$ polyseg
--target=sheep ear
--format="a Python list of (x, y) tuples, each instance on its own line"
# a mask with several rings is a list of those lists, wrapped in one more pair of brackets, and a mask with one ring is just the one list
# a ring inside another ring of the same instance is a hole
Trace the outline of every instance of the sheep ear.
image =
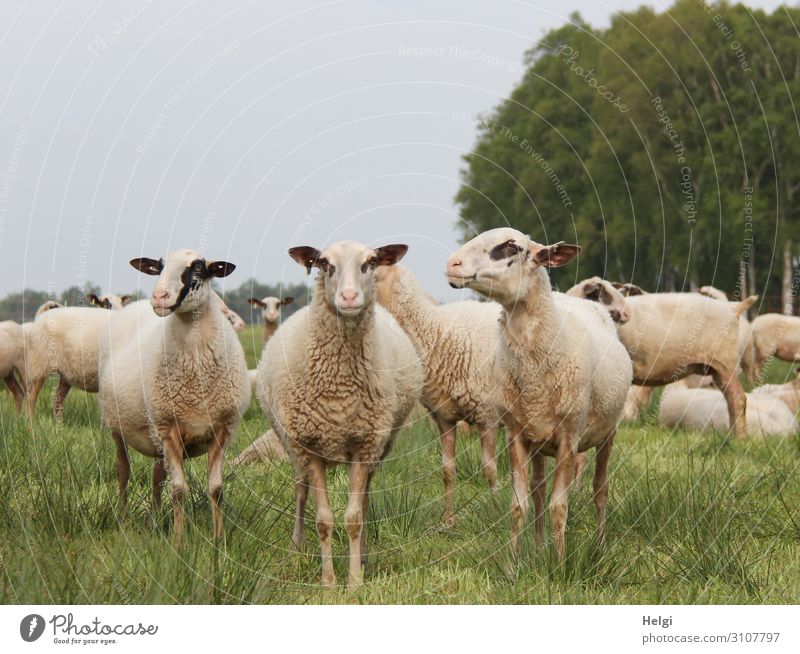
[(236, 267), (234, 264), (224, 261), (215, 261), (207, 264), (207, 271), (210, 276), (221, 278), (228, 276), (234, 271)]
[(288, 251), (289, 256), (306, 268), (308, 274), (310, 274), (312, 267), (322, 267), (320, 264), (321, 252), (315, 248), (308, 246), (291, 247)]
[(609, 305), (613, 304), (614, 298), (604, 282), (599, 283), (600, 291), (600, 300), (602, 304)]
[(266, 307), (266, 304), (259, 299), (250, 297), (247, 301), (250, 304), (255, 307), (264, 308)]
[(291, 296), (287, 296), (281, 300), (281, 305), (285, 306), (293, 303), (295, 299)]
[(577, 245), (567, 244), (563, 241), (547, 246), (542, 246), (537, 250), (533, 252), (533, 259), (536, 264), (550, 268), (559, 267), (565, 265), (574, 259), (581, 252), (581, 247)]
[(163, 261), (147, 258), (137, 258), (130, 261), (130, 265), (145, 274), (152, 275), (160, 275), (163, 269)]
[(642, 295), (646, 292), (638, 286), (633, 284), (628, 284), (628, 289), (627, 296), (633, 296)]
[(388, 266), (393, 265), (400, 261), (408, 251), (408, 245), (402, 244), (392, 244), (375, 248), (375, 261), (377, 266)]
[(93, 293), (88, 295), (89, 301), (94, 305), (100, 305), (100, 300), (98, 296)]
[(122, 306), (125, 306), (131, 302), (132, 298), (130, 295), (121, 295), (120, 298)]
[(588, 300), (596, 302), (600, 300), (601, 293), (603, 289), (601, 284), (594, 282), (587, 282), (583, 288), (584, 298)]

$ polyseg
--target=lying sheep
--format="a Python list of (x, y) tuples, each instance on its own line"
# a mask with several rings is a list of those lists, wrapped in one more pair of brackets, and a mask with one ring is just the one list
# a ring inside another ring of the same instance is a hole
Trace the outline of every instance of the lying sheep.
[[(731, 427), (724, 396), (719, 390), (707, 388), (687, 388), (679, 382), (667, 387), (662, 395), (659, 411), (659, 422), (670, 428), (679, 427), (702, 431), (716, 430), (725, 432)], [(747, 397), (746, 427), (748, 435), (759, 436), (779, 435), (786, 436), (797, 433), (798, 425), (793, 412), (777, 395), (750, 393)]]
[(752, 323), (752, 334), (754, 354), (754, 376), (760, 379), (767, 361), (774, 356), (782, 360), (792, 362), (800, 362), (800, 317), (784, 315), (775, 313), (768, 313), (757, 316)]
[(270, 429), (263, 434), (237, 456), (232, 462), (233, 467), (250, 464), (262, 461), (270, 460), (282, 462), (288, 460), (288, 456), (279, 439), (274, 430)]
[(208, 490), (211, 501), (214, 539), (223, 537), (223, 519), (221, 510), (223, 452), (233, 438), (240, 419), (251, 399), (244, 354), (236, 334), (218, 307), (209, 283), (211, 279), (225, 277), (234, 271), (234, 265), (223, 261), (208, 262), (193, 250), (178, 250), (159, 260), (142, 258), (132, 260), (130, 265), (145, 274), (159, 276), (149, 303), (137, 302), (118, 312), (108, 312), (112, 316), (99, 348), (99, 398), (103, 422), (111, 430), (116, 446), (121, 515), (125, 512), (130, 467), (127, 448), (132, 447), (143, 455), (153, 458), (153, 501), (156, 509), (160, 503), (162, 484), (168, 472), (172, 491), (175, 545), (181, 546), (184, 528), (183, 502), (189, 490), (184, 475), (184, 458), (208, 454)]
[[(748, 382), (752, 384), (755, 376), (755, 350), (753, 342), (752, 329), (752, 325), (747, 316), (747, 312), (745, 311), (739, 316), (739, 327), (737, 344), (740, 358), (740, 365), (743, 373)], [(726, 293), (712, 286), (704, 286), (699, 289), (699, 293), (718, 300), (728, 302), (728, 297)]]
[(498, 330), (499, 349), (496, 373), (499, 403), (507, 430), (512, 479), (511, 536), (512, 552), (519, 553), (519, 537), (526, 521), (528, 510), (528, 461), (533, 461), (536, 540), (540, 543), (543, 531), (543, 508), (545, 489), (545, 455), (557, 458), (550, 507), (557, 554), (563, 560), (566, 551), (565, 536), (569, 489), (575, 473), (577, 453), (597, 447), (594, 487), (598, 519), (598, 537), (603, 538), (608, 487), (607, 468), (614, 437), (631, 377), (631, 363), (608, 314), (593, 303), (551, 291), (547, 268), (565, 265), (579, 253), (580, 247), (561, 243), (544, 247), (518, 231), (507, 227), (485, 232), (458, 249), (447, 261), (447, 277), (452, 287), (469, 288), (503, 305), (502, 321)]
[(796, 375), (795, 379), (783, 384), (769, 384), (760, 386), (753, 389), (751, 394), (760, 395), (770, 395), (779, 397), (788, 407), (795, 414), (800, 408), (800, 367), (795, 370)]
[(629, 297), (641, 295), (648, 294), (648, 293), (638, 286), (634, 284), (630, 283), (613, 282), (612, 284), (614, 288), (618, 290), (623, 297)]
[(304, 540), (303, 520), (309, 487), (313, 493), (317, 512), (316, 523), (322, 551), (322, 585), (335, 585), (332, 551), (333, 516), (328, 499), (326, 470), (338, 464), (349, 465), (349, 498), (345, 518), (350, 547), (348, 586), (357, 587), (362, 581), (362, 565), (366, 556), (364, 522), (367, 514), (370, 482), (381, 461), (387, 456), (401, 427), (419, 398), (424, 380), (422, 365), (412, 343), (388, 311), (377, 305), (374, 298), (374, 275), (376, 267), (394, 265), (407, 251), (406, 245), (389, 245), (373, 249), (347, 240), (320, 251), (311, 247), (291, 247), (288, 254), (309, 271), (315, 267), (319, 269), (311, 304), (291, 316), (265, 345), (258, 368), (258, 399), (297, 470), (295, 524), (292, 541), (300, 549)]
[(400, 265), (377, 268), (375, 275), (378, 302), (392, 313), (411, 339), (425, 367), (425, 382), (421, 402), (435, 421), (440, 432), (445, 500), (444, 524), (448, 526), (455, 524), (454, 495), (456, 476), (456, 425), (460, 421), (476, 425), (480, 432), (482, 451), (482, 472), (492, 491), (497, 489), (496, 438), (498, 418), (494, 400), (494, 381), (490, 372), (494, 365), (497, 347), (496, 331), (501, 309), (496, 303), (469, 301), (439, 305), (432, 302), (412, 273)]
[(249, 298), (248, 301), (252, 306), (260, 308), (264, 326), (263, 339), (264, 345), (273, 336), (278, 328), (281, 316), (281, 307), (294, 303), (294, 298), (289, 296), (282, 299), (272, 296), (261, 299), (253, 298)]
[(566, 295), (582, 298), (600, 304), (609, 314), (614, 322), (618, 324), (625, 324), (630, 318), (630, 313), (623, 295), (615, 288), (613, 284), (596, 276), (582, 281), (566, 291)]
[(664, 385), (694, 373), (712, 375), (716, 386), (721, 389), (726, 399), (731, 423), (737, 436), (744, 437), (746, 433), (744, 417), (747, 400), (737, 377), (739, 358), (738, 342), (739, 316), (757, 300), (755, 295), (739, 303), (721, 302), (695, 293), (656, 293), (628, 297), (626, 301), (631, 317), (628, 322), (618, 327), (619, 337), (633, 360), (634, 384), (646, 386)]

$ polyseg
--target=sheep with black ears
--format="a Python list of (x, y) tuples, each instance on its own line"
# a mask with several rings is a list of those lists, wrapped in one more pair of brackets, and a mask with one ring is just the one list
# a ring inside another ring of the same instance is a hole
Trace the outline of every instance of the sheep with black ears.
[(124, 515), (130, 469), (127, 446), (155, 459), (153, 468), (154, 504), (159, 505), (161, 485), (168, 470), (172, 491), (175, 543), (181, 545), (184, 528), (183, 501), (188, 492), (183, 466), (184, 457), (192, 457), (208, 453), (208, 489), (212, 507), (213, 534), (215, 539), (223, 537), (223, 521), (221, 509), (223, 452), (233, 438), (240, 419), (249, 404), (250, 392), (243, 350), (230, 324), (218, 307), (209, 283), (211, 279), (228, 276), (236, 266), (223, 261), (207, 261), (193, 250), (177, 250), (162, 260), (141, 258), (132, 260), (131, 265), (145, 274), (160, 276), (150, 298), (151, 310), (144, 301), (135, 303), (114, 314), (100, 345), (99, 363), (99, 397), (104, 424), (111, 429), (117, 449), (117, 471), (120, 490), (120, 507)]
[(265, 344), (274, 334), (277, 330), (280, 322), (281, 314), (281, 307), (294, 303), (294, 298), (289, 296), (282, 299), (273, 296), (269, 296), (262, 299), (249, 297), (248, 302), (254, 307), (260, 308), (263, 321), (263, 343)]
[(95, 294), (89, 294), (88, 296), (90, 303), (101, 308), (112, 310), (119, 310), (131, 302), (133, 298), (129, 295), (123, 295), (121, 296), (110, 294), (99, 296)]
[(291, 257), (309, 270), (319, 268), (311, 304), (292, 315), (266, 344), (258, 368), (258, 398), (296, 469), (296, 511), (293, 544), (300, 549), (304, 540), (303, 520), (309, 487), (313, 493), (316, 507), (316, 524), (322, 551), (322, 585), (335, 585), (332, 551), (334, 519), (328, 499), (326, 472), (329, 467), (346, 463), (350, 469), (349, 499), (345, 517), (350, 549), (348, 584), (353, 589), (363, 581), (362, 567), (366, 556), (366, 535), (364, 523), (368, 508), (370, 482), (381, 461), (387, 456), (399, 431), (420, 396), (424, 378), (421, 363), (411, 341), (389, 312), (376, 304), (374, 296), (374, 274), (377, 267), (395, 264), (407, 251), (406, 245), (391, 245), (375, 248), (346, 240), (320, 251), (311, 247), (295, 247), (288, 250)]
[(421, 401), (438, 426), (442, 448), (442, 465), (445, 494), (444, 524), (451, 527), (455, 522), (454, 497), (456, 474), (456, 424), (460, 421), (476, 425), (480, 432), (482, 451), (482, 473), (493, 491), (497, 486), (496, 440), (498, 418), (494, 398), (494, 381), (490, 372), (493, 367), (497, 348), (496, 331), (502, 307), (495, 303), (468, 301), (438, 305), (424, 291), (411, 271), (400, 265), (378, 268), (375, 273), (378, 302), (391, 312), (412, 340), (425, 367), (426, 378)]
[(550, 507), (557, 554), (563, 559), (566, 551), (565, 536), (569, 489), (575, 473), (577, 453), (597, 448), (594, 489), (598, 518), (598, 537), (603, 538), (608, 490), (607, 469), (612, 445), (632, 375), (631, 362), (607, 313), (580, 299), (552, 292), (547, 268), (565, 265), (579, 253), (580, 247), (561, 243), (549, 246), (540, 245), (513, 228), (497, 228), (481, 234), (457, 250), (448, 260), (446, 274), (452, 287), (469, 288), (503, 305), (502, 319), (497, 334), (499, 341), (498, 361), (495, 370), (498, 387), (498, 402), (506, 428), (512, 477), (512, 552), (519, 553), (519, 539), (528, 514), (528, 462), (533, 461), (536, 540), (542, 541), (545, 485), (545, 455), (557, 458)]

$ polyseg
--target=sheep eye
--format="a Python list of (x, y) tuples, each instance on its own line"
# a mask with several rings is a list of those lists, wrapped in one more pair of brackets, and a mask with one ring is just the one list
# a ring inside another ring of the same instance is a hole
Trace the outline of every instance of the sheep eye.
[(494, 247), (489, 253), (490, 258), (495, 261), (501, 260), (512, 256), (518, 253), (522, 250), (522, 247), (516, 244), (511, 240), (510, 240)]
[(377, 257), (372, 257), (367, 260), (363, 265), (362, 263), (361, 269), (362, 273), (366, 273), (369, 270), (373, 270), (377, 267), (378, 261)]

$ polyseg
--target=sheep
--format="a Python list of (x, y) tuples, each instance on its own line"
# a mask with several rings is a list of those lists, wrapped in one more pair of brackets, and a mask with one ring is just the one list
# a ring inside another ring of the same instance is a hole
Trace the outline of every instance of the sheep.
[(754, 352), (753, 358), (754, 376), (760, 379), (762, 377), (765, 364), (773, 356), (785, 361), (794, 362), (800, 362), (800, 317), (773, 313), (758, 315), (752, 322), (752, 337)]
[(212, 291), (212, 293), (220, 309), (225, 317), (230, 323), (236, 333), (240, 333), (244, 330), (245, 326), (244, 320), (235, 312), (229, 308), (218, 294)]
[[(668, 386), (662, 395), (659, 411), (659, 420), (661, 424), (672, 428), (680, 426), (689, 429), (704, 431), (712, 430), (725, 431), (731, 427), (724, 397), (719, 390), (706, 388), (687, 388), (680, 382)], [(746, 422), (748, 434), (758, 436), (780, 435), (785, 436), (797, 433), (798, 425), (793, 412), (781, 399), (779, 395), (751, 393), (747, 395), (747, 407)]]
[(625, 297), (621, 293), (613, 284), (599, 277), (595, 276), (577, 284), (566, 291), (566, 295), (577, 297), (596, 302), (603, 306), (608, 312), (614, 322), (622, 325), (630, 319), (630, 312), (625, 301)]
[[(748, 382), (752, 384), (754, 380), (755, 368), (755, 350), (753, 342), (752, 325), (748, 319), (746, 310), (739, 316), (739, 328), (737, 342), (740, 359), (740, 365), (743, 373)], [(699, 289), (700, 294), (722, 301), (728, 301), (728, 297), (726, 293), (712, 286), (704, 286)]]
[(659, 386), (675, 381), (693, 373), (711, 374), (717, 387), (723, 392), (728, 406), (730, 421), (738, 438), (746, 435), (745, 419), (746, 398), (736, 374), (739, 362), (738, 339), (739, 316), (757, 300), (754, 295), (739, 303), (722, 302), (694, 293), (658, 293), (629, 296), (626, 301), (631, 317), (627, 323), (617, 326), (620, 339), (630, 355), (633, 363), (634, 383), (641, 386)]
[(779, 397), (788, 407), (795, 414), (800, 408), (800, 368), (795, 369), (796, 377), (787, 383), (781, 384), (768, 384), (757, 387), (752, 390), (752, 394), (761, 395), (771, 395)]
[(612, 284), (614, 288), (618, 290), (623, 297), (628, 297), (647, 294), (649, 293), (635, 284), (629, 283), (613, 282)]
[(12, 395), (18, 413), (22, 410), (25, 393), (23, 386), (19, 383), (14, 373), (23, 355), (23, 327), (14, 321), (9, 320), (0, 322), (0, 375)]
[(128, 295), (119, 296), (110, 294), (99, 296), (92, 293), (87, 296), (92, 304), (101, 308), (112, 310), (117, 310), (121, 309), (132, 301), (132, 296)]
[(286, 306), (294, 302), (294, 298), (290, 296), (281, 299), (273, 296), (269, 296), (261, 299), (251, 297), (247, 301), (254, 307), (262, 309), (262, 316), (264, 325), (263, 340), (264, 345), (274, 335), (279, 325), (281, 314), (281, 307)]
[(282, 462), (288, 460), (288, 456), (279, 439), (274, 430), (269, 429), (244, 450), (231, 462), (234, 467), (266, 460), (272, 460)]
[(34, 319), (36, 318), (46, 311), (53, 309), (62, 307), (62, 304), (54, 300), (46, 300), (43, 304), (39, 306), (35, 314)]
[(309, 487), (315, 497), (317, 530), (321, 547), (322, 570), (321, 581), (324, 586), (335, 585), (332, 552), (333, 515), (328, 501), (326, 469), (341, 463), (349, 466), (349, 499), (344, 519), (349, 539), (348, 587), (355, 588), (362, 584), (366, 549), (364, 523), (368, 508), (370, 482), (381, 461), (387, 456), (401, 427), (420, 397), (424, 379), (422, 365), (410, 339), (387, 310), (374, 301), (374, 272), (377, 267), (394, 265), (407, 251), (406, 245), (388, 245), (372, 249), (360, 243), (344, 240), (321, 251), (307, 246), (290, 248), (289, 255), (308, 270), (319, 268), (311, 304), (292, 315), (265, 345), (258, 367), (258, 399), (296, 469), (296, 514), (292, 542), (300, 550), (304, 539), (303, 520)]
[(551, 291), (547, 268), (565, 265), (579, 253), (579, 246), (560, 243), (548, 246), (539, 244), (513, 228), (497, 228), (478, 235), (449, 257), (445, 275), (453, 288), (468, 288), (500, 303), (504, 309), (497, 334), (499, 346), (495, 372), (501, 419), (506, 426), (512, 480), (511, 545), (514, 556), (519, 554), (519, 538), (528, 516), (528, 461), (533, 461), (532, 493), (535, 505), (535, 531), (537, 544), (542, 541), (546, 455), (557, 458), (550, 508), (557, 555), (563, 561), (566, 551), (565, 535), (569, 489), (575, 473), (577, 453), (597, 447), (594, 493), (598, 517), (597, 535), (602, 541), (605, 531), (605, 515), (608, 492), (607, 467), (616, 430), (632, 375), (631, 362), (617, 335), (612, 319), (594, 303)]
[(399, 265), (378, 268), (375, 273), (377, 301), (392, 314), (410, 337), (425, 367), (426, 379), (421, 402), (437, 424), (440, 433), (445, 501), (444, 524), (449, 527), (455, 525), (454, 496), (456, 477), (456, 424), (460, 421), (476, 425), (480, 432), (482, 451), (482, 473), (493, 492), (497, 489), (496, 440), (498, 419), (493, 400), (494, 386), (492, 376), (486, 372), (493, 368), (497, 344), (495, 334), (502, 307), (495, 303), (469, 301), (438, 305), (431, 301), (411, 271)]
[(223, 278), (232, 273), (236, 266), (224, 261), (207, 261), (194, 250), (176, 250), (162, 259), (136, 258), (129, 263), (140, 272), (158, 277), (149, 302), (137, 302), (113, 314), (99, 347), (99, 399), (103, 424), (110, 429), (116, 446), (120, 517), (124, 519), (127, 502), (127, 487), (130, 470), (128, 446), (153, 459), (153, 505), (156, 510), (160, 505), (162, 483), (168, 471), (173, 503), (173, 536), (176, 547), (181, 547), (184, 529), (183, 502), (189, 490), (184, 475), (184, 457), (208, 455), (208, 489), (212, 510), (213, 538), (218, 541), (224, 534), (222, 511), (222, 468), (224, 451), (234, 437), (240, 419), (249, 404), (250, 396), (244, 353), (235, 332), (216, 304), (209, 282), (213, 278)]

